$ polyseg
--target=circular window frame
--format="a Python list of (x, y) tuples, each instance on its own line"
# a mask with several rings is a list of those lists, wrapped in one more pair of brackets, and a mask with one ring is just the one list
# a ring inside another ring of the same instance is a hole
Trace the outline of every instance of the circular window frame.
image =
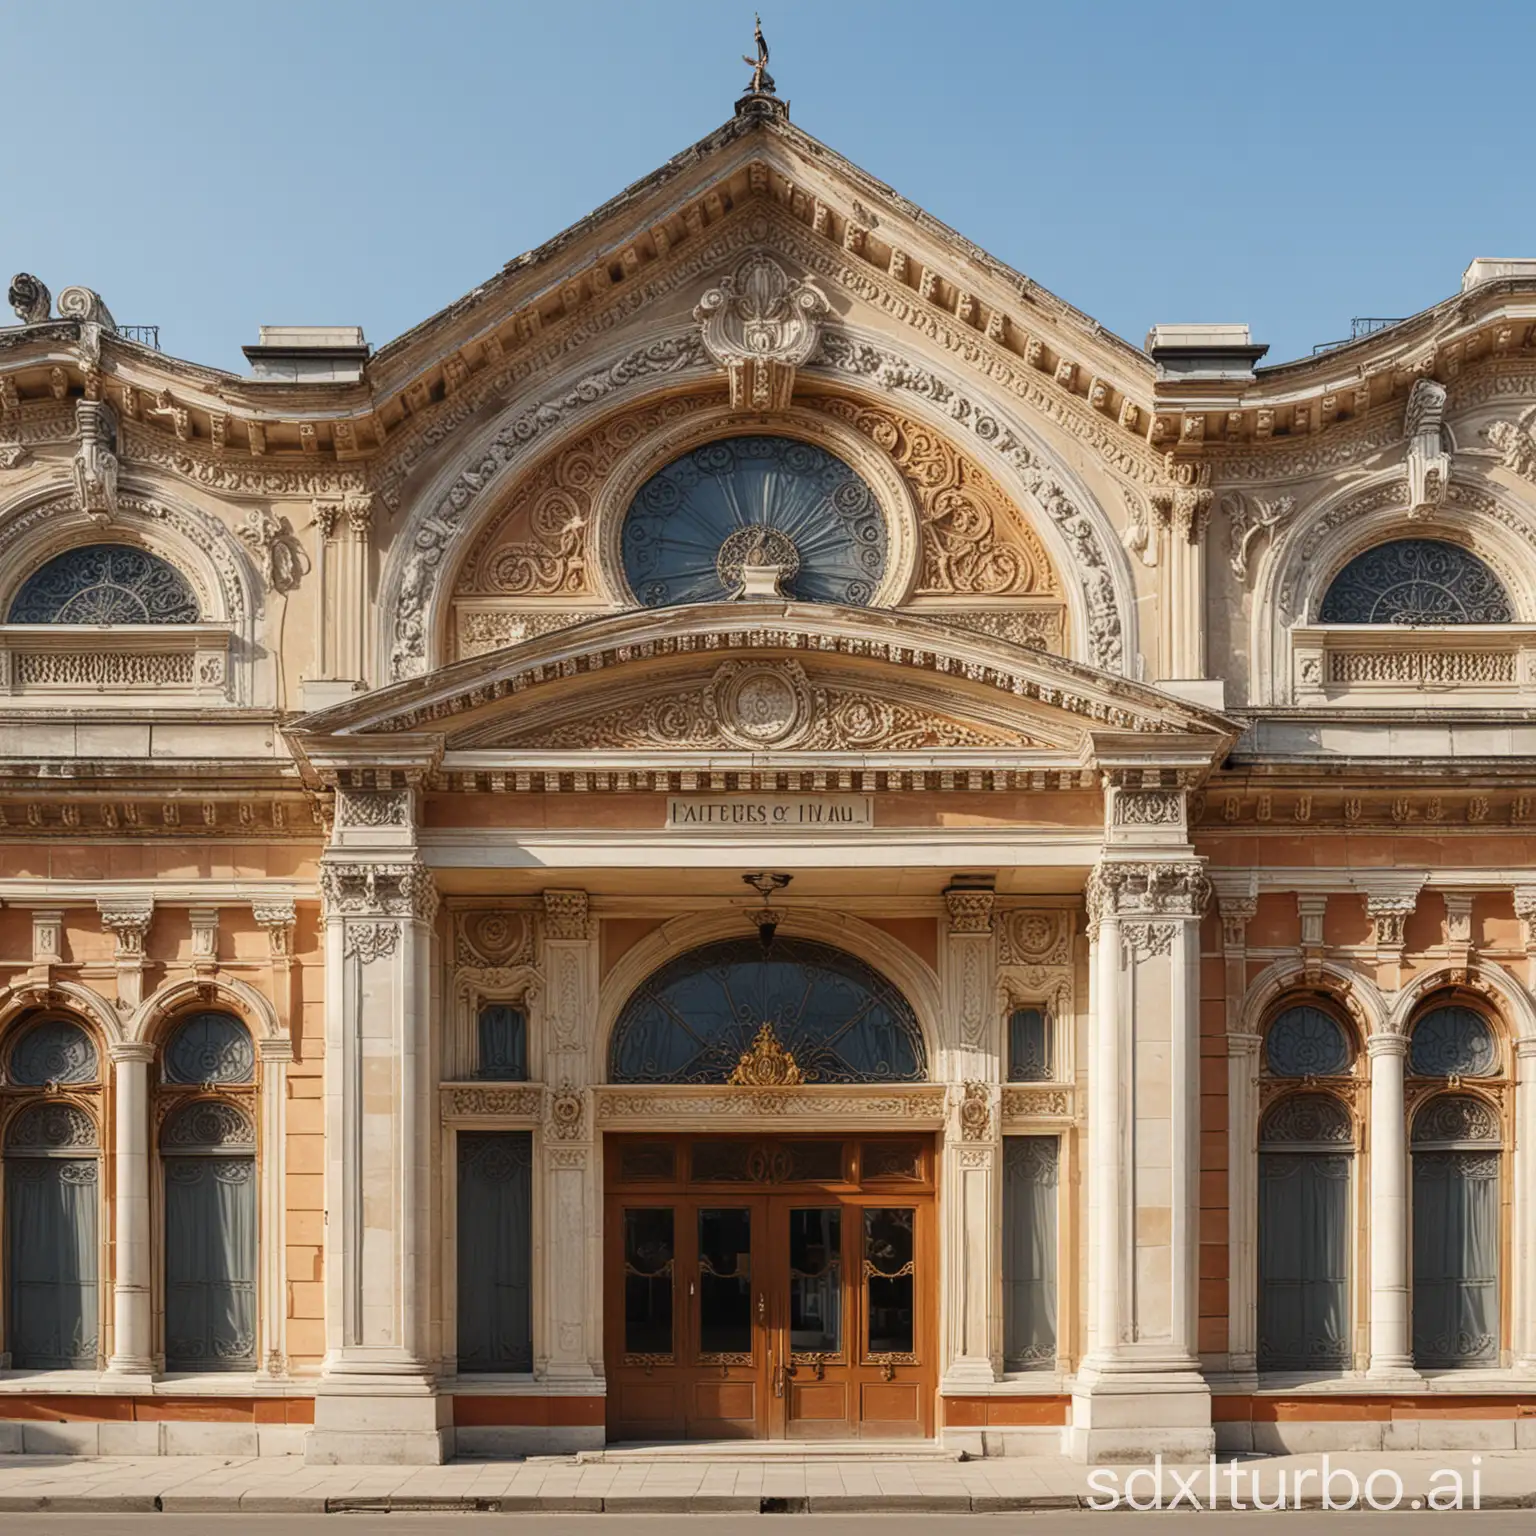
[(798, 407), (767, 415), (746, 414), (724, 405), (694, 414), (670, 432), (645, 439), (618, 462), (593, 500), (593, 516), (597, 531), (597, 579), (604, 601), (621, 610), (645, 609), (629, 584), (622, 553), (623, 523), (635, 496), (651, 477), (686, 454), (711, 443), (733, 437), (781, 437), (799, 441), (835, 456), (863, 479), (875, 495), (886, 524), (887, 567), (867, 606), (871, 609), (895, 609), (909, 601), (919, 573), (921, 543), (919, 510), (914, 494), (893, 463), (872, 444), (838, 421)]

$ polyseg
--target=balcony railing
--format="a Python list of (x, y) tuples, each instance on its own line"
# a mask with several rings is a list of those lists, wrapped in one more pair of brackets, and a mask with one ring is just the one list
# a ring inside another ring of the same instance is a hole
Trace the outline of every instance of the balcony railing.
[(1312, 350), (1314, 356), (1340, 348), (1362, 338), (1400, 323), (1403, 317), (1354, 317), (1351, 322), (1351, 333), (1350, 337), (1315, 345)]
[(126, 339), (151, 348), (157, 351), (161, 350), (158, 325), (120, 325), (117, 333)]

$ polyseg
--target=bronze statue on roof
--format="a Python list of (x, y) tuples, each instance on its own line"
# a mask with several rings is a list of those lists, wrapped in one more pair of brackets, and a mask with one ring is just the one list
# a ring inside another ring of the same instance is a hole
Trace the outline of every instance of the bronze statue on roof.
[(772, 95), (775, 91), (775, 84), (766, 67), (769, 60), (769, 49), (762, 30), (760, 15), (755, 15), (755, 25), (754, 38), (757, 50), (757, 57), (743, 56), (743, 61), (754, 69), (748, 95)]

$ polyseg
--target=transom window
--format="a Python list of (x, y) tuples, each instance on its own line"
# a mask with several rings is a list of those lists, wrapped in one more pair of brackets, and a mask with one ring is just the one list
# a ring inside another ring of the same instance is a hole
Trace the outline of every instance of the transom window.
[(51, 1083), (70, 1084), (95, 1082), (99, 1074), (99, 1061), (95, 1045), (82, 1027), (70, 1020), (57, 1019), (42, 1021), (28, 1029), (17, 1041), (10, 1055), (9, 1074), (12, 1082), (19, 1087), (41, 1087)]
[(186, 1018), (177, 1026), (166, 1047), (163, 1070), (166, 1082), (182, 1084), (218, 1084), (247, 1083), (253, 1080), (255, 1060), (253, 1044), (249, 1032), (241, 1021), (224, 1012), (199, 1012)]
[(925, 1080), (926, 1060), (920, 1028), (908, 1002), (894, 985), (856, 957), (812, 941), (779, 938), (767, 952), (756, 939), (719, 941), (675, 958), (640, 986), (625, 1005), (613, 1032), (609, 1072), (613, 1082), (721, 1083), (740, 1068), (752, 1081), (754, 1069), (780, 1072), (780, 1082), (893, 1082)]
[(1467, 1006), (1443, 1005), (1429, 1010), (1413, 1026), (1410, 1051), (1410, 1069), (1417, 1075), (1433, 1077), (1478, 1077), (1496, 1075), (1498, 1068), (1498, 1049), (1492, 1029), (1479, 1013)]
[(1351, 1052), (1345, 1031), (1330, 1014), (1314, 1006), (1298, 1005), (1286, 1009), (1272, 1023), (1265, 1039), (1266, 1062), (1271, 1076), (1288, 1078), (1345, 1074), (1350, 1068)]
[(784, 436), (738, 436), (706, 444), (663, 468), (640, 487), (626, 514), (621, 539), (624, 570), (637, 599), (646, 606), (721, 601), (740, 594), (744, 565), (775, 566), (783, 593), (802, 600), (868, 605), (887, 569), (888, 536), (880, 505), (869, 485), (847, 464), (819, 447)]
[(164, 559), (131, 545), (98, 544), (72, 549), (49, 560), (27, 578), (10, 604), (9, 624), (71, 624), (88, 625), (197, 624), (201, 611), (188, 581)]
[(1515, 615), (1502, 583), (1481, 559), (1459, 546), (1442, 540), (1404, 539), (1382, 544), (1355, 557), (1336, 575), (1323, 600), (1318, 620), (1325, 624), (1443, 625), (1511, 623)]

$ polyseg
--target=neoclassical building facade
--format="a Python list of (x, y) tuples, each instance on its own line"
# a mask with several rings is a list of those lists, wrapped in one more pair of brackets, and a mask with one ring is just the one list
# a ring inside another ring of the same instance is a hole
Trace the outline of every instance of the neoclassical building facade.
[(1243, 326), (1162, 326), (1130, 346), (805, 135), (761, 78), (723, 129), (379, 351), (348, 328), (266, 328), (241, 377), (162, 355), (88, 290), (15, 279), (0, 376), (0, 1450), (253, 1451), (359, 1463), (677, 1439), (930, 1440), (977, 1455), (1061, 1451), (1092, 1461), (1240, 1449), (1525, 1446), (1536, 1402), (1536, 314), (1536, 263), (1476, 261), (1444, 304), (1313, 357), (1266, 368)]

